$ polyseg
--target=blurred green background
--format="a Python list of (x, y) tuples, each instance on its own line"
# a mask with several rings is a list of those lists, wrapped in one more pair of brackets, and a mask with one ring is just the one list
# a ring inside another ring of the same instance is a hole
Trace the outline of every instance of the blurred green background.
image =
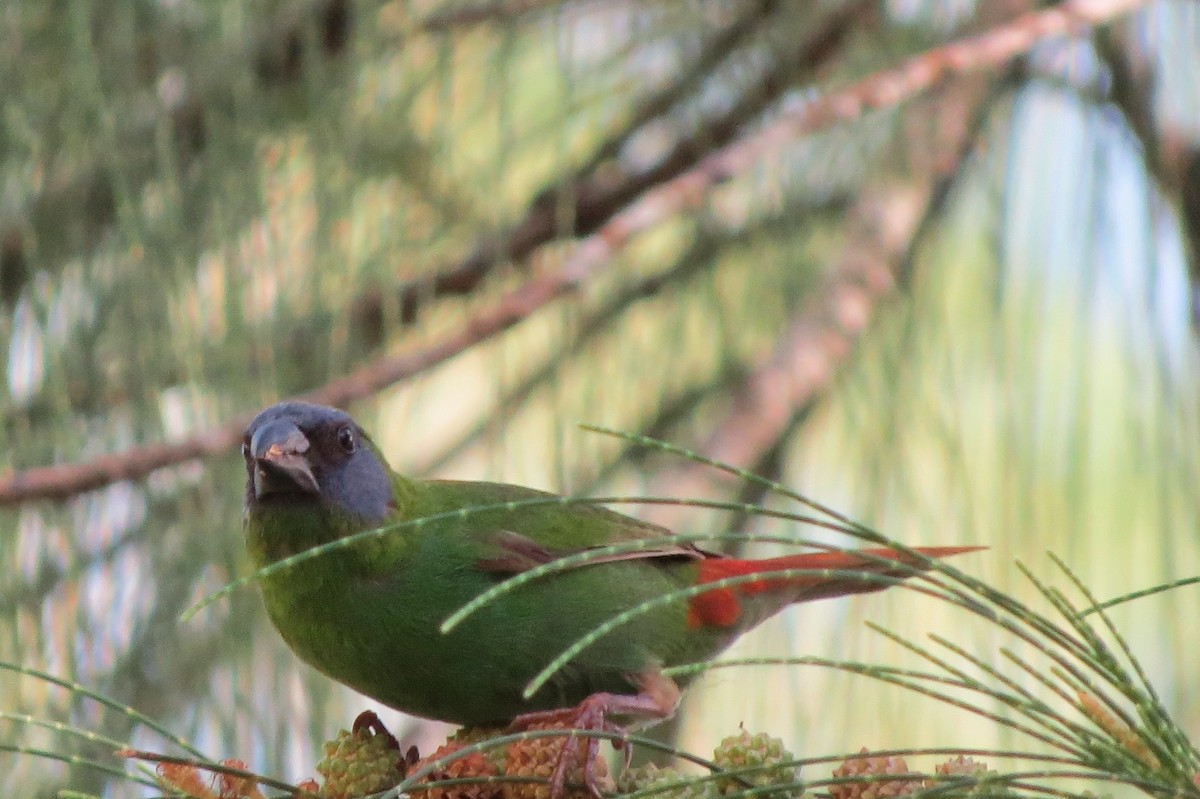
[[(1072, 38), (1030, 39), (1014, 56), (976, 63), (837, 124), (782, 125), (820, 99), (916, 58), (942, 65), (934, 48), (1061, 4), (956, 0), (632, 2), (532, 0), (481, 2), (306, 0), (47, 0), (0, 7), (0, 352), (7, 354), (1, 403), (0, 659), (78, 681), (149, 714), (215, 758), (240, 757), (257, 770), (292, 782), (311, 775), (319, 745), (369, 704), (300, 664), (269, 626), (254, 590), (241, 590), (184, 624), (180, 612), (248, 569), (241, 542), (242, 466), (229, 431), (268, 402), (325, 388), (373, 432), (396, 468), (417, 474), (510, 481), (563, 492), (773, 500), (680, 460), (577, 429), (580, 421), (650, 434), (776, 479), (910, 544), (988, 544), (962, 567), (1029, 598), (1014, 558), (1052, 578), (1047, 549), (1061, 555), (1100, 598), (1200, 572), (1196, 483), (1200, 403), (1200, 5), (1158, 0)], [(855, 676), (779, 666), (716, 671), (690, 693), (675, 733), (682, 748), (704, 752), (739, 723), (780, 736), (801, 756), (904, 745), (1025, 746), (985, 720)], [(914, 659), (862, 625), (867, 617), (918, 638), (932, 628), (985, 655), (1010, 642), (910, 591), (794, 609), (747, 636), (731, 655), (806, 653), (904, 665)], [(1194, 587), (1123, 606), (1113, 615), (1182, 727), (1200, 733)], [(160, 752), (163, 740), (88, 700), (36, 679), (0, 671), (0, 710), (70, 723)], [(47, 797), (63, 786), (127, 797), (147, 790), (42, 758), (0, 754), (0, 793)], [(30, 468), (111, 461), (137, 467), (151, 445), (186, 443), (215, 431), (200, 458), (165, 457), (166, 469), (111, 471), (119, 480), (64, 481), (41, 495), (22, 480)], [(663, 506), (641, 512), (681, 530), (818, 536), (794, 525)], [(111, 760), (111, 750), (33, 726), (0, 721), (4, 742)], [(426, 749), (447, 729), (384, 712), (398, 735)], [(756, 140), (769, 142), (728, 169), (718, 158)]]

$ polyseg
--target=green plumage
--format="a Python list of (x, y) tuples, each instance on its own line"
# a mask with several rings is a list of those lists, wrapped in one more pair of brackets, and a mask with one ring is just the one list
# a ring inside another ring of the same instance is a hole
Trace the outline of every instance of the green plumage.
[[(479, 562), (506, 555), (495, 546), (497, 534), (512, 532), (563, 554), (625, 538), (660, 537), (666, 532), (598, 508), (573, 504), (490, 511), (400, 529), (351, 549), (329, 553), (263, 580), (263, 596), (273, 624), (299, 656), (328, 675), (385, 704), (418, 715), (464, 724), (506, 721), (523, 712), (569, 706), (598, 691), (629, 693), (638, 690), (628, 677), (652, 666), (709, 659), (732, 639), (731, 630), (688, 629), (686, 601), (655, 609), (621, 626), (589, 647), (529, 702), (520, 697), (527, 683), (564, 649), (601, 624), (638, 603), (695, 583), (696, 561), (685, 556), (608, 562), (552, 575), (508, 592), (444, 636), (437, 628), (452, 613), (510, 574), (482, 571)], [(280, 508), (248, 515), (246, 528), (250, 550), (259, 567), (283, 556), (365, 528), (339, 510)], [(392, 475), (399, 503), (385, 525), (472, 507), (550, 496), (524, 488), (487, 483), (411, 481)]]
[[(888, 550), (800, 554), (760, 561), (731, 560), (684, 544), (648, 544), (635, 555), (603, 555), (604, 560), (539, 577), (495, 599), (445, 635), (438, 628), (449, 616), (502, 580), (563, 556), (620, 543), (664, 538), (667, 531), (596, 506), (559, 503), (456, 512), (523, 501), (553, 499), (552, 495), (517, 486), (478, 482), (412, 481), (394, 473), (365, 433), (339, 410), (301, 403), (284, 403), (264, 410), (248, 427), (243, 447), (247, 472), (245, 528), (249, 550), (257, 567), (357, 533), (392, 526), (389, 532), (305, 560), (262, 579), (262, 591), (271, 620), (298, 656), (333, 678), (400, 711), (461, 724), (500, 723), (524, 713), (573, 706), (598, 693), (615, 694), (596, 706), (605, 710), (665, 717), (673, 711), (679, 691), (660, 668), (711, 659), (742, 633), (791, 602), (881, 589), (890, 583), (862, 577), (867, 572), (899, 579), (929, 567), (929, 559), (967, 550), (961, 547), (926, 548), (920, 556)], [(565, 650), (619, 614), (669, 593), (729, 577), (782, 570), (802, 571), (657, 605), (591, 642), (527, 701), (522, 694), (532, 679)]]

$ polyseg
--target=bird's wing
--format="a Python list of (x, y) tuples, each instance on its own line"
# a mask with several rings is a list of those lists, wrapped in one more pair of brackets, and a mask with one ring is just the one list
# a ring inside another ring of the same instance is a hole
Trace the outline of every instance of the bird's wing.
[(476, 566), (485, 571), (502, 574), (522, 572), (564, 557), (616, 545), (630, 545), (637, 548), (611, 553), (600, 553), (579, 566), (624, 561), (674, 559), (700, 560), (725, 557), (686, 541), (662, 541), (674, 535), (669, 530), (593, 504), (571, 503), (522, 506), (523, 501), (561, 499), (554, 495), (519, 486), (479, 482), (431, 481), (424, 484), (438, 493), (451, 492), (458, 507), (489, 506), (513, 502), (516, 508), (495, 510), (495, 517), (485, 520), (489, 514), (481, 514), (481, 528), (471, 536), (483, 547)]
[[(507, 530), (499, 530), (488, 534), (487, 538), (490, 549), (495, 550), (476, 562), (476, 566), (483, 571), (504, 574), (513, 574), (525, 571), (571, 555), (597, 548), (586, 547), (574, 550), (550, 549), (519, 533)], [(614, 562), (663, 558), (701, 559), (722, 556), (703, 551), (689, 543), (672, 546), (658, 546), (623, 552), (597, 554), (579, 565), (580, 567)]]

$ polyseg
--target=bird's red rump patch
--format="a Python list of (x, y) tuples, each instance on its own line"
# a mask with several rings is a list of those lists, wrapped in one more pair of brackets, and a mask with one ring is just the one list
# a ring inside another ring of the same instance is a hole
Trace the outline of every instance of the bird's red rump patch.
[(703, 626), (730, 627), (736, 623), (741, 613), (740, 603), (732, 588), (727, 587), (715, 589), (690, 598), (687, 624), (691, 629)]
[[(752, 594), (767, 590), (770, 581), (763, 579), (750, 581), (738, 585), (718, 588), (692, 597), (689, 602), (688, 625), (693, 628), (707, 625), (725, 628), (732, 626), (737, 622), (741, 614), (741, 606), (737, 594)], [(742, 576), (765, 570), (762, 562), (720, 558), (711, 558), (698, 563), (698, 583), (703, 584), (718, 581), (725, 578)]]

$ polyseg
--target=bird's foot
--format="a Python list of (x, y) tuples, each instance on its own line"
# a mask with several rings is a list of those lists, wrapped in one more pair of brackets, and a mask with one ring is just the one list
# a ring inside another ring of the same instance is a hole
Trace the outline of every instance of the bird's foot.
[(573, 708), (528, 713), (517, 717), (508, 728), (510, 732), (563, 727), (573, 731), (563, 741), (549, 780), (549, 799), (563, 799), (568, 776), (578, 768), (582, 769), (583, 781), (589, 792), (598, 799), (604, 796), (599, 777), (605, 775), (599, 756), (601, 738), (587, 734), (582, 742), (578, 733), (604, 733), (620, 737), (613, 739), (614, 748), (624, 749), (624, 768), (628, 767), (632, 753), (627, 741), (623, 740), (627, 734), (625, 727), (611, 720), (610, 716), (618, 715), (644, 719), (662, 720), (672, 715), (679, 701), (679, 689), (670, 679), (655, 671), (639, 675), (637, 680), (642, 690), (636, 695), (597, 693), (586, 698)]
[[(513, 720), (508, 732), (562, 729), (564, 733), (549, 779), (548, 799), (561, 799), (565, 796), (568, 779), (578, 780), (580, 774), (589, 793), (598, 799), (605, 795), (601, 782), (607, 775), (600, 754), (601, 738), (586, 734), (597, 732), (625, 736), (625, 728), (607, 718), (612, 711), (613, 700), (632, 698), (603, 693), (599, 693), (586, 698), (577, 707), (524, 714)], [(630, 751), (620, 740), (614, 740), (614, 747), (624, 748), (627, 761)]]

